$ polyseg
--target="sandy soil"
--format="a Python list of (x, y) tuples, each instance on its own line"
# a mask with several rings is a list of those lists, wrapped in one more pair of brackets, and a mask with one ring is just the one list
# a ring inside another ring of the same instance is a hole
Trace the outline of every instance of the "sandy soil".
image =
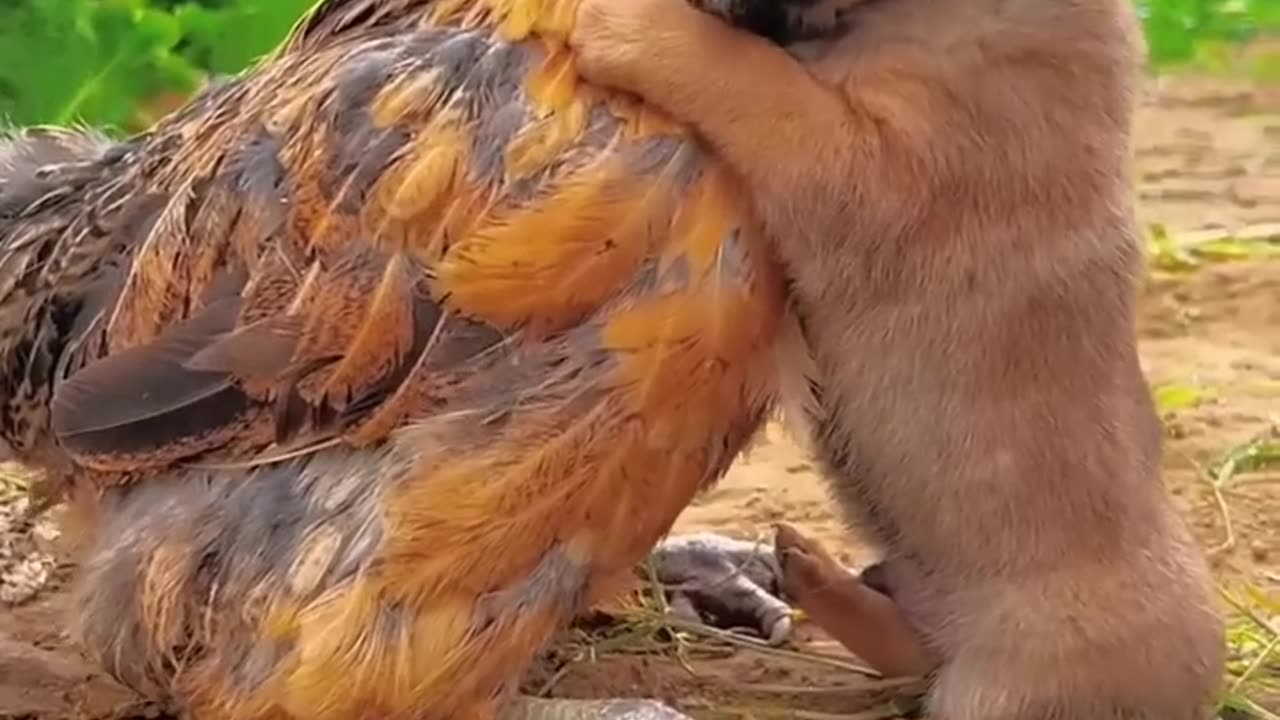
[[(1280, 255), (1208, 264), (1186, 274), (1153, 277), (1144, 292), (1140, 327), (1145, 366), (1154, 384), (1172, 388), (1171, 395), (1201, 394), (1199, 404), (1169, 413), (1166, 479), (1228, 587), (1248, 582), (1280, 599), (1280, 469), (1244, 472), (1227, 484), (1218, 503), (1207, 466), (1280, 423)], [(1179, 231), (1280, 232), (1280, 90), (1221, 80), (1177, 78), (1154, 83), (1140, 118), (1138, 168), (1143, 219)], [(568, 665), (549, 685), (555, 695), (586, 696), (645, 694), (681, 700), (689, 710), (709, 717), (816, 718), (891, 717), (864, 679), (834, 667), (748, 651), (710, 653), (701, 645), (690, 650), (686, 667), (667, 658), (608, 653)], [(4, 526), (17, 498), (0, 488), (0, 581), (14, 596), (0, 595), (0, 719), (108, 718), (152, 713), (81, 662), (66, 639), (60, 616), (69, 568), (30, 559), (49, 534)], [(772, 427), (765, 442), (737, 464), (727, 478), (683, 515), (676, 531), (709, 529), (745, 538), (760, 537), (774, 520), (787, 519), (820, 538), (853, 565), (870, 559), (841, 521), (810, 458)], [(807, 629), (808, 648), (836, 653)], [(1222, 505), (1230, 510), (1231, 532), (1223, 518)], [(39, 590), (31, 597), (21, 597), (24, 586)]]

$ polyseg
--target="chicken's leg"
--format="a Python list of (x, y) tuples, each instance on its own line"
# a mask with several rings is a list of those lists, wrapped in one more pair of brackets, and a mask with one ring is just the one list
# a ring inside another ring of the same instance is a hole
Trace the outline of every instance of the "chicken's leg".
[(769, 640), (771, 644), (780, 644), (789, 638), (793, 625), (790, 606), (781, 599), (781, 569), (772, 544), (743, 541), (709, 533), (674, 536), (661, 543), (652, 554), (651, 558), (657, 581), (664, 586), (673, 613), (688, 620), (703, 622), (722, 628), (745, 628)]

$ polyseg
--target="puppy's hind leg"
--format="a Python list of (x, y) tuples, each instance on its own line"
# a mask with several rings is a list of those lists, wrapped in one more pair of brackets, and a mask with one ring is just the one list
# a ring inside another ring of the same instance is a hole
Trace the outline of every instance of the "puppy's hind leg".
[(785, 596), (806, 612), (817, 625), (878, 672), (887, 677), (921, 677), (930, 674), (938, 663), (922, 638), (910, 624), (895, 601), (885, 591), (878, 565), (868, 567), (865, 578), (850, 572), (819, 545), (789, 525), (779, 525), (775, 545), (781, 570), (781, 589)]

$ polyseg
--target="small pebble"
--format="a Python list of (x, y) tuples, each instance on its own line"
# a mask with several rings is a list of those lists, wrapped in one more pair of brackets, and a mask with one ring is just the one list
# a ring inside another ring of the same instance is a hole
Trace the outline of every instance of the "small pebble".
[(40, 550), (40, 544), (57, 538), (58, 530), (48, 517), (27, 518), (29, 502), (25, 495), (17, 494), (0, 498), (0, 605), (16, 605), (28, 602), (35, 598), (49, 583), (56, 565), (54, 557)]
[(1270, 548), (1260, 541), (1253, 541), (1250, 546), (1250, 550), (1253, 560), (1257, 562), (1265, 562), (1269, 560), (1270, 556)]
[(54, 562), (52, 558), (41, 553), (37, 553), (28, 556), (11, 566), (0, 575), (0, 603), (15, 605), (27, 602), (35, 597), (47, 584), (54, 568)]

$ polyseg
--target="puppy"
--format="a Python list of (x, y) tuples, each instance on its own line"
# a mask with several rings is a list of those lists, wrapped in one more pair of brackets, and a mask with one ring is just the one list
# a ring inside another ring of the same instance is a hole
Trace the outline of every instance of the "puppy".
[(806, 396), (798, 399), (839, 498), (883, 546), (882, 585), (937, 663), (929, 705), (939, 720), (1203, 720), (1224, 665), (1223, 629), (1206, 564), (1160, 482), (1161, 430), (1139, 363), (1134, 336), (1134, 294), (1141, 252), (1130, 203), (1130, 124), (1138, 65), (1137, 24), (1129, 0), (797, 0), (794, 7), (830, 13), (844, 30), (787, 51), (674, 0), (583, 0), (571, 40), (586, 78), (634, 93), (691, 126), (740, 175), (789, 273), (807, 361)]

